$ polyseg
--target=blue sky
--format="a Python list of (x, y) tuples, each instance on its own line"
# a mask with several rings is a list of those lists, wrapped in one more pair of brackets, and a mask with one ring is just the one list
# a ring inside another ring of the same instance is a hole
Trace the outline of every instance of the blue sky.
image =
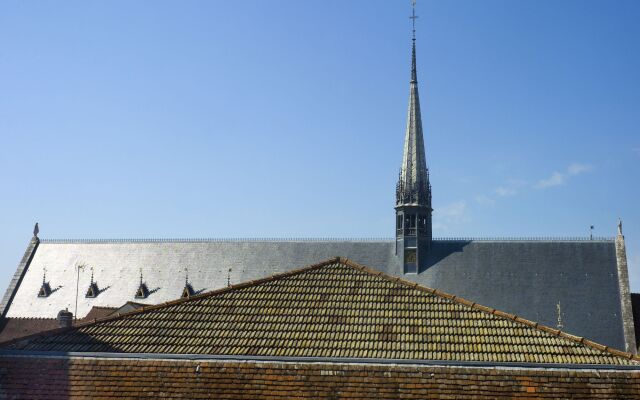
[[(41, 223), (41, 238), (208, 237), (390, 237), (393, 233), (394, 188), (401, 157), (408, 93), (410, 42), (409, 2), (379, 0), (249, 1), (155, 1), (1, 2), (0, 9), (0, 289), (4, 290), (28, 242), (34, 221)], [(614, 236), (618, 216), (624, 220), (633, 289), (640, 292), (640, 137), (638, 133), (640, 101), (640, 2), (632, 0), (422, 1), (418, 5), (418, 69), (427, 155), (432, 177), (435, 236), (586, 236), (592, 224), (596, 235)]]

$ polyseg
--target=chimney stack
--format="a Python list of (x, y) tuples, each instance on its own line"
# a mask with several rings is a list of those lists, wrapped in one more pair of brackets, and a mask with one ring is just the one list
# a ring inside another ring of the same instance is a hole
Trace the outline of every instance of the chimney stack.
[(67, 309), (59, 311), (57, 318), (60, 327), (65, 328), (69, 328), (72, 326), (73, 320), (73, 313), (69, 312), (68, 309)]

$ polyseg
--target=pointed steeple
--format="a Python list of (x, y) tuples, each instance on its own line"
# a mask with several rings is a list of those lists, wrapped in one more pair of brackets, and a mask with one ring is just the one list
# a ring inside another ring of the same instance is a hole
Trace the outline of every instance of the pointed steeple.
[(431, 207), (431, 188), (429, 180), (429, 174), (426, 163), (419, 97), (417, 80), (415, 38), (414, 37), (412, 47), (412, 62), (408, 112), (403, 154), (403, 158), (396, 193), (396, 205), (411, 204), (421, 205)]
[(425, 154), (418, 87), (417, 76), (415, 24), (416, 17), (414, 0), (411, 18), (413, 22), (411, 73), (408, 114), (403, 153), (403, 158), (396, 190), (396, 254), (401, 267), (405, 273), (418, 273), (424, 269), (428, 262), (428, 255), (432, 237), (432, 222), (431, 189)]

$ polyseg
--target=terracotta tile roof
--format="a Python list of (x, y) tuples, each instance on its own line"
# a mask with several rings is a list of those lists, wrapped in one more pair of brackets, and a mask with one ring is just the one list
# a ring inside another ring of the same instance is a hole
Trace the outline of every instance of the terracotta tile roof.
[[(53, 318), (0, 318), (0, 343), (29, 335), (36, 334), (40, 332), (49, 331), (58, 328), (60, 325), (57, 319)], [(108, 307), (100, 307), (94, 306), (86, 317), (75, 321), (75, 325), (91, 322), (95, 320), (103, 318), (113, 314), (116, 309)]]
[(108, 316), (114, 313), (118, 309), (113, 307), (106, 307), (94, 306), (87, 315), (87, 316), (82, 319), (77, 320), (81, 323), (87, 321), (91, 321), (95, 319), (100, 319)]
[(406, 359), (425, 360), (583, 364), (638, 364), (639, 358), (551, 328), (444, 293), (374, 271), (344, 259), (336, 258), (302, 269), (196, 296), (142, 309), (81, 326), (39, 335), (12, 342), (8, 348), (44, 351), (154, 353), (295, 357)]
[(0, 355), (0, 397), (4, 399), (170, 399), (258, 399), (265, 400), (296, 399), (359, 400), (382, 399), (465, 399), (484, 400), (507, 399), (573, 399), (630, 400), (640, 398), (640, 371), (636, 370), (486, 367), (373, 364), (231, 361), (225, 360), (110, 359), (87, 357), (5, 357)]
[(11, 340), (40, 332), (52, 330), (60, 326), (59, 322), (55, 319), (33, 318), (2, 318), (0, 321), (0, 342), (10, 341)]

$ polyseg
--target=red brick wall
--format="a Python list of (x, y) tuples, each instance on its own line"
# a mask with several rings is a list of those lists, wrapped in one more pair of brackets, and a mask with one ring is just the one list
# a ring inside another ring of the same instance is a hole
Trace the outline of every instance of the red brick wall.
[(640, 371), (572, 370), (463, 367), (399, 366), (372, 364), (334, 364), (222, 361), (143, 360), (129, 359), (51, 358), (0, 357), (0, 399), (132, 398), (239, 399), (343, 399), (369, 399), (374, 398), (397, 399), (493, 399), (498, 398), (521, 399), (640, 399)]

